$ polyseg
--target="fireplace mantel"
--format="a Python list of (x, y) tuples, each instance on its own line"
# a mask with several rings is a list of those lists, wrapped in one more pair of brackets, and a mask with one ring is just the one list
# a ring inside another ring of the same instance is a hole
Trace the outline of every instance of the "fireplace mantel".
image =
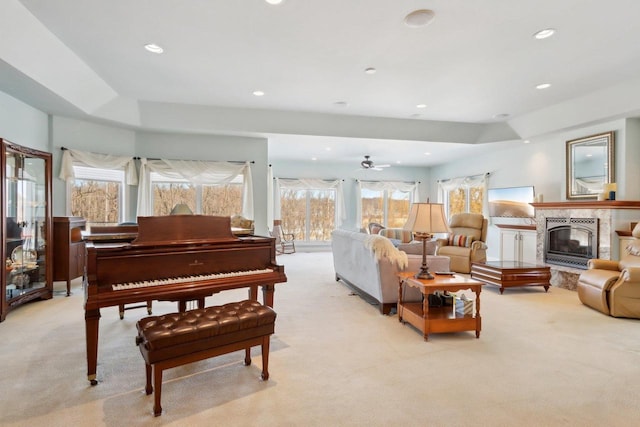
[(541, 202), (529, 203), (537, 209), (640, 209), (640, 201), (613, 200), (607, 201), (601, 201), (592, 200), (588, 201), (569, 201), (547, 202)]

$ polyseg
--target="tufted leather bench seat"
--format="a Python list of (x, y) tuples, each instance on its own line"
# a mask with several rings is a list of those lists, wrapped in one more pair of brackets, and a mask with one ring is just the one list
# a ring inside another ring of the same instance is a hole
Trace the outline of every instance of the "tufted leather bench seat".
[[(253, 300), (246, 300), (227, 304), (183, 312), (143, 318), (137, 322), (138, 335), (135, 340), (146, 363), (146, 394), (151, 394), (155, 387), (154, 404), (154, 415), (158, 416), (162, 413), (161, 400), (162, 375), (163, 370), (239, 350), (245, 349), (244, 365), (251, 365), (250, 350), (252, 346), (261, 345), (262, 351), (262, 379), (267, 380), (269, 376), (268, 369), (268, 360), (270, 337), (274, 332), (276, 314), (271, 308)], [(150, 382), (153, 370), (153, 388)]]

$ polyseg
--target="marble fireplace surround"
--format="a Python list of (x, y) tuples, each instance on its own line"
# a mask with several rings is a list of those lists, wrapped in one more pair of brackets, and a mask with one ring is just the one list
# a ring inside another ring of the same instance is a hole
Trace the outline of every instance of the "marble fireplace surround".
[[(536, 228), (537, 236), (536, 256), (538, 264), (544, 264), (545, 227), (546, 217), (585, 218), (598, 218), (598, 258), (615, 260), (619, 258), (618, 250), (619, 242), (616, 230), (628, 230), (630, 222), (637, 222), (640, 218), (640, 201), (629, 201), (617, 200), (615, 201), (579, 201), (532, 203), (535, 209)], [(576, 291), (578, 277), (583, 270), (574, 268), (549, 264), (551, 271), (551, 285)]]

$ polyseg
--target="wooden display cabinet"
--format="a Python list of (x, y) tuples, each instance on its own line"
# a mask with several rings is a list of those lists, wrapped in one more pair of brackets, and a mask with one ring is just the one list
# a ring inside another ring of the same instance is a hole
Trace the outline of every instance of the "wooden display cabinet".
[(0, 255), (5, 264), (5, 271), (0, 282), (0, 321), (4, 320), (8, 312), (24, 303), (36, 299), (50, 299), (52, 295), (52, 271), (50, 261), (52, 257), (52, 245), (50, 244), (52, 236), (51, 207), (52, 183), (51, 154), (19, 145), (0, 139), (2, 149), (0, 154), (1, 192), (1, 202), (0, 214), (2, 231), (0, 249)]
[(53, 281), (66, 281), (67, 296), (71, 295), (71, 280), (85, 275), (86, 257), (85, 253), (86, 249), (82, 234), (86, 229), (86, 220), (81, 217), (54, 217), (53, 222), (53, 241), (54, 249), (53, 276)]

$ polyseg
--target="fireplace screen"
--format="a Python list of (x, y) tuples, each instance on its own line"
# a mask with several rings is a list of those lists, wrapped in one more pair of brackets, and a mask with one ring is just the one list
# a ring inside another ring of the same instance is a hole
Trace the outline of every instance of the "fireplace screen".
[(562, 265), (586, 270), (588, 259), (597, 258), (598, 238), (598, 218), (546, 218), (545, 249), (545, 262), (551, 264)]

